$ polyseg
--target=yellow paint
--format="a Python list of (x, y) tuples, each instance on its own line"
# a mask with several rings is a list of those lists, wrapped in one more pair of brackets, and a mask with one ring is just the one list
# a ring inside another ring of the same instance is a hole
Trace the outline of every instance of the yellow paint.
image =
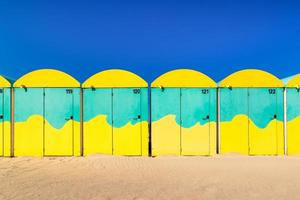
[(284, 153), (284, 139), (283, 126), (283, 122), (277, 120), (273, 120), (264, 128), (258, 128), (250, 119), (249, 122), (249, 150), (250, 150), (249, 154), (252, 155), (283, 155)]
[(283, 122), (275, 120), (273, 120), (264, 128), (260, 128), (255, 125), (246, 115), (237, 115), (232, 121), (228, 122), (220, 122), (220, 154), (229, 153), (238, 153), (246, 155), (248, 154), (253, 155), (284, 155), (284, 141), (283, 126)]
[[(57, 129), (52, 127), (46, 120), (45, 125), (45, 132), (44, 136), (45, 146), (44, 145), (45, 150), (44, 155), (47, 156), (72, 156), (73, 154), (73, 149), (74, 147), (74, 155), (80, 156), (80, 145), (78, 148), (78, 141), (76, 141), (76, 138), (80, 140), (80, 133), (78, 133), (80, 124), (78, 124), (80, 123), (75, 121), (69, 120), (61, 129)], [(73, 142), (74, 142), (74, 146), (73, 147)]]
[(220, 82), (219, 86), (222, 87), (259, 87), (257, 88), (264, 87), (283, 87), (284, 85), (282, 81), (275, 76), (267, 72), (261, 70), (253, 69), (245, 69), (247, 70), (242, 70), (234, 73), (228, 76)]
[(97, 73), (86, 80), (82, 85), (83, 88), (89, 88), (93, 87), (98, 88), (96, 87), (107, 88), (112, 88), (116, 87), (120, 88), (137, 87), (148, 87), (148, 83), (143, 79), (139, 76), (131, 72), (125, 70), (117, 69), (109, 69), (111, 70), (107, 70)]
[(188, 69), (176, 69), (178, 70), (173, 70), (166, 73), (162, 75), (157, 78), (152, 82), (151, 87), (176, 87), (174, 88), (181, 87), (204, 87), (208, 88), (213, 87), (213, 88), (217, 86), (216, 82), (206, 75), (197, 71)]
[(80, 87), (80, 84), (76, 79), (69, 75), (63, 72), (57, 70), (51, 69), (39, 69), (41, 70), (36, 70), (31, 72), (24, 75), (20, 78), (14, 83), (14, 87), (59, 87), (57, 88), (64, 87)]
[(6, 88), (11, 87), (11, 83), (4, 77), (0, 75), (0, 88)]
[(215, 122), (212, 122), (202, 125), (198, 123), (193, 126), (194, 127), (188, 128), (181, 128), (181, 146), (182, 148), (181, 155), (215, 155), (216, 153), (216, 124)]
[(167, 115), (161, 119), (152, 123), (152, 154), (153, 156), (164, 155), (180, 155), (180, 127), (176, 122), (176, 116), (174, 115)]
[[(113, 127), (113, 154), (116, 155), (142, 155), (142, 138), (141, 127), (142, 129), (141, 123), (136, 123), (138, 124), (133, 125), (129, 122), (124, 126), (119, 128)], [(144, 123), (146, 122), (141, 122)]]
[(17, 156), (43, 156), (43, 117), (38, 115), (33, 115), (26, 120), (28, 121), (20, 122), (15, 122), (14, 129), (15, 129), (14, 134), (14, 155)]
[(287, 154), (290, 155), (300, 154), (300, 125), (300, 117), (297, 117), (292, 120), (288, 121), (287, 122)]
[(296, 87), (294, 88), (299, 88), (300, 86), (300, 74), (297, 74), (295, 75), (290, 79), (286, 85), (286, 87), (291, 88)]
[(248, 153), (248, 117), (245, 115), (237, 115), (231, 120), (233, 121), (225, 122), (220, 122), (220, 152), (221, 154), (230, 153), (237, 153), (247, 155)]
[(124, 126), (120, 128), (113, 128), (107, 121), (106, 115), (99, 115), (87, 122), (84, 122), (84, 155), (98, 154), (131, 155), (141, 155), (148, 156), (148, 136), (149, 138), (148, 129), (148, 122), (143, 122), (133, 125), (129, 123)]
[(89, 121), (85, 122), (84, 123), (84, 155), (99, 154), (112, 154), (112, 127), (111, 125), (107, 123), (107, 116), (105, 115), (99, 115)]
[[(44, 147), (45, 149), (45, 155), (55, 156), (66, 155), (72, 155), (74, 148), (74, 156), (80, 156), (80, 123), (75, 121), (74, 122), (70, 121), (66, 123), (64, 127), (60, 129), (56, 129), (51, 126), (46, 120), (45, 123), (45, 128), (43, 125), (43, 117), (39, 115), (33, 115), (24, 122), (15, 122), (14, 152), (15, 156), (44, 156)], [(49, 131), (43, 132), (44, 128)], [(73, 134), (72, 131), (72, 125), (73, 127)], [(45, 138), (43, 137), (45, 133)], [(71, 145), (74, 143), (74, 146)]]
[(10, 141), (11, 136), (10, 133), (11, 135), (10, 129), (11, 131), (10, 124), (11, 126), (10, 122), (0, 122), (0, 156), (4, 156), (7, 157), (11, 156), (11, 139)]

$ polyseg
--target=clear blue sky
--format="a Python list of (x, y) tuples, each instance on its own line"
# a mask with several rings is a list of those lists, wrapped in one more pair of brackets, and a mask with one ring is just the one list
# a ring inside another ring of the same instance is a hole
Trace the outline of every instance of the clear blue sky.
[(0, 73), (16, 78), (32, 70), (45, 67), (62, 70), (72, 75), (81, 81), (93, 74), (106, 68), (121, 68), (130, 70), (142, 76), (149, 82), (162, 73), (175, 68), (191, 68), (204, 72), (218, 81), (234, 71), (245, 68), (257, 68), (266, 70), (282, 78), (300, 72), (300, 4), (286, 1), (251, 1), (247, 2), (235, 1), (183, 1), (179, 2), (171, 1), (100, 1), (96, 2), (90, 1), (51, 1), (51, 2), (0, 0)]

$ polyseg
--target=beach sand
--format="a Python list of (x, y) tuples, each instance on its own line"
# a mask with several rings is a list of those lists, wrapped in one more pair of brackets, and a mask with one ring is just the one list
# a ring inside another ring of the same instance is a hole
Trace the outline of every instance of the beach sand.
[(0, 158), (0, 199), (24, 199), (28, 200), (61, 199), (71, 200), (76, 199), (88, 200), (101, 199), (199, 199), (220, 199), (224, 200), (260, 199), (300, 199), (300, 156), (282, 156), (278, 157), (264, 156), (245, 156), (231, 155), (211, 157), (138, 157), (104, 156), (99, 155), (84, 157), (56, 157), (34, 158), (28, 157), (6, 158)]

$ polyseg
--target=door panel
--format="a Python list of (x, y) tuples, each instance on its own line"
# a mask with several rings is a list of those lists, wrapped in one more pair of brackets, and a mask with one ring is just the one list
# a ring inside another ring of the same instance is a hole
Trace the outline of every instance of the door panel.
[(140, 88), (122, 88), (118, 89), (113, 89), (113, 154), (118, 155), (142, 155), (142, 146), (141, 139), (142, 141), (141, 128), (141, 99)]
[(73, 109), (73, 90), (64, 88), (46, 88), (45, 91), (45, 133), (44, 140), (45, 156), (73, 156), (73, 122), (74, 118)]
[(287, 99), (286, 104), (287, 102), (287, 152), (289, 155), (294, 154), (300, 154), (300, 103), (300, 93), (299, 89), (295, 88), (287, 88), (286, 99)]
[(151, 138), (152, 142), (152, 155), (180, 155), (181, 142), (180, 113), (180, 88), (163, 88), (165, 89), (157, 88), (151, 88), (151, 125), (152, 129), (151, 130), (152, 134)]
[(83, 99), (84, 103), (83, 107), (84, 111), (84, 153), (85, 155), (98, 153), (103, 154), (112, 154), (112, 89), (108, 88), (98, 88), (94, 89), (84, 89), (84, 95)]
[(220, 153), (238, 153), (247, 155), (249, 150), (248, 139), (248, 88), (220, 88), (220, 149)]
[(3, 88), (0, 88), (0, 156), (3, 156), (4, 154), (4, 93)]
[(210, 155), (210, 129), (209, 125), (210, 119), (210, 90), (206, 88), (199, 88), (195, 89), (191, 88), (182, 88), (181, 91), (181, 155)]
[(280, 89), (272, 88), (250, 88), (249, 91), (249, 149), (251, 155), (278, 155), (277, 148), (277, 119), (278, 115), (277, 110), (277, 95)]
[(14, 113), (14, 118), (15, 122), (14, 127), (14, 152), (15, 156), (43, 156), (43, 94), (44, 90), (41, 88), (15, 88)]

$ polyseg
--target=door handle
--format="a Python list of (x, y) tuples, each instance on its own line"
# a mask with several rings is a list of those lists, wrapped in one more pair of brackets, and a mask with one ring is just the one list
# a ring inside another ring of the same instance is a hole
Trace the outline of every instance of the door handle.
[(70, 116), (70, 118), (65, 118), (66, 121), (73, 120), (73, 116)]
[(0, 119), (3, 119), (5, 117), (2, 115), (0, 115)]
[(274, 114), (271, 119), (274, 120), (272, 119), (277, 119), (277, 115), (275, 114)]
[(136, 120), (141, 119), (141, 115), (139, 115), (135, 118), (132, 119)]
[(204, 120), (208, 120), (210, 118), (208, 114), (206, 117), (202, 118)]

